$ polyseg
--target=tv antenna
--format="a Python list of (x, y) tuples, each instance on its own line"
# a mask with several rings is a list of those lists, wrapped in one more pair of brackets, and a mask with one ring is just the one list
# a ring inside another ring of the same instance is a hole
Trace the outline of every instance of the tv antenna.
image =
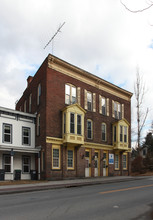
[(60, 31), (63, 26), (64, 26), (65, 22), (63, 22), (63, 24), (59, 26), (59, 27), (55, 33), (45, 46), (44, 49), (46, 49), (46, 48), (51, 42), (52, 40), (52, 55), (53, 53), (53, 40), (58, 33), (60, 32), (62, 31)]

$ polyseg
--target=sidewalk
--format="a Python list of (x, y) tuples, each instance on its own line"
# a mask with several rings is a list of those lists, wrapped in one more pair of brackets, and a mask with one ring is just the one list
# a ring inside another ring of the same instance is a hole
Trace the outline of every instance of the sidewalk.
[(0, 195), (8, 194), (19, 193), (28, 192), (45, 190), (54, 189), (65, 188), (74, 187), (85, 186), (101, 184), (105, 184), (112, 183), (129, 181), (140, 180), (149, 177), (139, 176), (134, 177), (132, 176), (116, 176), (114, 177), (106, 177), (88, 178), (79, 179), (67, 180), (54, 181), (40, 182), (38, 180), (38, 183), (21, 184), (11, 185), (4, 185), (0, 186)]

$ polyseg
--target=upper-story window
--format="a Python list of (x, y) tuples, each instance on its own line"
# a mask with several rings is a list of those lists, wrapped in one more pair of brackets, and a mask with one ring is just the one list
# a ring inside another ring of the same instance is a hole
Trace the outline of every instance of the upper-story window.
[(93, 136), (92, 134), (93, 130), (92, 126), (93, 128), (92, 121), (91, 120), (87, 120), (87, 139), (92, 139), (92, 135)]
[(31, 112), (32, 106), (32, 94), (30, 94), (29, 99), (29, 112)]
[(70, 133), (74, 134), (75, 132), (75, 114), (74, 113), (70, 113)]
[(114, 115), (116, 119), (121, 119), (121, 104), (117, 102), (114, 102)]
[(107, 108), (106, 103), (106, 98), (102, 97), (102, 114), (105, 115), (106, 115), (106, 106)]
[(100, 114), (109, 116), (109, 98), (101, 97), (103, 96), (99, 95), (99, 112)]
[(25, 99), (24, 104), (24, 111), (26, 114), (27, 105), (27, 101)]
[(65, 104), (69, 104), (67, 105), (72, 104), (76, 103), (76, 87), (72, 85), (66, 84), (65, 87)]
[(81, 135), (82, 131), (81, 133), (81, 126), (82, 128), (81, 122), (82, 124), (82, 120), (81, 117), (82, 119), (81, 115), (77, 115), (77, 134), (80, 135)]
[(124, 126), (124, 142), (127, 142), (127, 126)]
[(30, 138), (31, 134), (30, 136), (31, 130), (31, 129), (26, 127), (22, 127), (22, 144), (25, 145), (30, 145)]
[(120, 142), (123, 142), (123, 126), (120, 125)]
[(41, 84), (39, 84), (37, 90), (37, 105), (41, 104), (40, 103), (41, 89)]
[(64, 113), (64, 135), (66, 132), (66, 113)]
[(87, 110), (92, 111), (92, 93), (88, 92), (87, 93)]
[(38, 114), (37, 117), (37, 136), (41, 135), (40, 134), (40, 114)]
[(106, 124), (104, 123), (102, 123), (102, 141), (106, 141)]
[(8, 124), (3, 124), (3, 142), (6, 143), (12, 143), (12, 125)]

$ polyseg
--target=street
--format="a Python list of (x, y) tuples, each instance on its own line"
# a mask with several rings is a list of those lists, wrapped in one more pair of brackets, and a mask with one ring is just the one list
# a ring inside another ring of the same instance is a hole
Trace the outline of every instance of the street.
[(122, 182), (96, 185), (79, 187), (67, 188), (52, 190), (42, 191), (27, 193), (4, 195), (0, 195), (0, 220), (38, 220), (49, 219), (56, 220), (58, 219), (71, 220), (75, 219), (80, 220), (88, 219), (95, 220), (100, 219), (109, 220), (132, 219), (139, 220), (144, 219), (148, 220), (153, 218), (150, 217), (153, 209), (153, 177), (145, 178), (145, 179), (126, 182)]

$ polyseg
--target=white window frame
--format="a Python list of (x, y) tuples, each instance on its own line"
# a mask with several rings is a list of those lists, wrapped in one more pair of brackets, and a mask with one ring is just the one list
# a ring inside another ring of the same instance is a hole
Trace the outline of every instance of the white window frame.
[(87, 109), (88, 111), (92, 111), (93, 106), (93, 102), (92, 93), (88, 91), (87, 92)]
[(107, 99), (104, 97), (102, 97), (101, 100), (101, 104), (102, 114), (105, 115), (107, 114)]
[[(9, 154), (4, 154), (3, 157), (3, 167), (5, 171), (5, 173), (11, 173), (11, 155)], [(8, 157), (10, 161), (9, 163), (5, 163), (7, 162), (5, 161), (6, 157)], [(5, 166), (9, 166), (9, 170), (8, 172), (5, 168)]]
[[(60, 159), (61, 151), (60, 153), (61, 149), (60, 146), (57, 145), (53, 146), (52, 144), (52, 169), (60, 169), (60, 165), (61, 167), (60, 163)], [(58, 152), (58, 156), (57, 157), (56, 152)]]
[[(3, 123), (3, 143), (6, 143), (11, 144), (12, 142), (12, 125), (10, 124)], [(8, 133), (5, 132), (5, 126), (9, 127), (10, 129), (9, 128), (10, 132)], [(9, 136), (10, 141), (6, 141), (6, 140), (5, 136)]]
[[(67, 169), (74, 169), (74, 149), (72, 149), (68, 148), (67, 151)], [(69, 152), (71, 152), (71, 155), (69, 155)], [(71, 157), (70, 158), (70, 156), (71, 156)]]
[(119, 170), (119, 154), (115, 154), (115, 170)]
[[(31, 165), (31, 161), (30, 156), (27, 156), (23, 155), (22, 158), (22, 173), (30, 173)], [(28, 163), (25, 163), (24, 159), (28, 159)], [(28, 169), (28, 171), (23, 170), (25, 169), (26, 166)]]
[[(77, 101), (77, 92), (76, 87), (70, 84), (65, 84), (65, 104), (71, 105), (69, 104), (75, 104)], [(69, 93), (68, 91), (69, 89)]]
[[(30, 146), (31, 144), (31, 128), (27, 127), (22, 127), (22, 145)], [(28, 130), (28, 135), (24, 134), (24, 131), (25, 129)], [(25, 143), (25, 139), (29, 140), (28, 141), (28, 143)]]
[[(70, 132), (71, 134), (75, 134), (75, 118), (75, 113), (70, 112)], [(72, 117), (71, 119), (71, 115), (73, 115), (73, 119), (74, 119), (73, 121), (71, 121)], [(73, 131), (72, 132), (72, 130), (73, 130)]]
[[(77, 135), (81, 135), (82, 133), (82, 115), (78, 114), (77, 115)], [(78, 117), (80, 117), (80, 123), (78, 123)]]

